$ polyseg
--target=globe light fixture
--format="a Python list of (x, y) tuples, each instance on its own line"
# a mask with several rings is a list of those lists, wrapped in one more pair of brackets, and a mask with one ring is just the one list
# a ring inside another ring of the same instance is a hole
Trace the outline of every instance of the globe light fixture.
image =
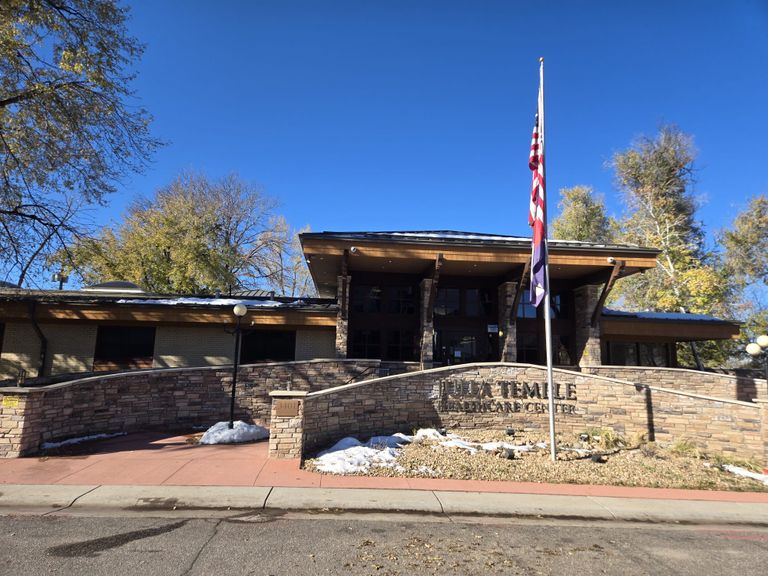
[(746, 348), (747, 353), (757, 359), (762, 354), (764, 359), (765, 367), (765, 378), (768, 387), (768, 334), (764, 334), (757, 337), (755, 341), (748, 344)]
[(247, 313), (247, 307), (242, 303), (238, 303), (233, 307), (232, 311), (236, 319), (236, 324), (233, 332), (234, 336), (234, 344), (233, 365), (229, 423), (228, 428), (233, 430), (234, 422), (235, 399), (237, 379), (239, 363), (241, 334), (241, 320)]

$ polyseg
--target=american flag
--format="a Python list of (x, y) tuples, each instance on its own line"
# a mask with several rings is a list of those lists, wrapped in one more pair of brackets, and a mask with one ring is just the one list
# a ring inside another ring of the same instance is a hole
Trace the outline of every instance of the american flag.
[(545, 299), (547, 292), (545, 268), (547, 259), (545, 239), (546, 235), (544, 159), (544, 138), (542, 122), (543, 118), (543, 91), (540, 85), (538, 100), (538, 111), (535, 118), (529, 161), (529, 166), (532, 171), (532, 186), (528, 224), (533, 227), (531, 272), (530, 285), (530, 303), (537, 307)]

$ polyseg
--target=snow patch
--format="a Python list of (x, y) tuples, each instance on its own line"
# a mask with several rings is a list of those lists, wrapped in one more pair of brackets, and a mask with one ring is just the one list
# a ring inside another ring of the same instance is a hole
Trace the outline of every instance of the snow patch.
[(232, 429), (229, 429), (229, 422), (219, 422), (215, 424), (206, 431), (198, 443), (202, 444), (224, 444), (248, 442), (264, 439), (269, 437), (269, 430), (261, 426), (248, 424), (242, 421), (235, 421)]
[(68, 445), (77, 444), (83, 442), (100, 439), (106, 439), (126, 435), (125, 431), (117, 433), (104, 433), (74, 438), (72, 438), (57, 442), (45, 442), (41, 445), (41, 449), (45, 450), (57, 448)]
[[(373, 436), (364, 443), (353, 437), (343, 438), (331, 447), (319, 453), (314, 461), (317, 470), (328, 473), (341, 474), (365, 473), (373, 467), (388, 467), (400, 471), (404, 471), (402, 467), (395, 463), (403, 444), (427, 440), (436, 442), (435, 449), (455, 447), (476, 455), (480, 450), (495, 451), (503, 449), (525, 452), (547, 447), (547, 443), (517, 445), (503, 442), (474, 443), (454, 434), (445, 435), (433, 428), (420, 429), (412, 436), (400, 433), (388, 436)], [(437, 472), (425, 466), (421, 466), (413, 472), (428, 476), (436, 476)]]
[(764, 474), (756, 473), (746, 469), (732, 465), (726, 464), (722, 466), (724, 470), (736, 475), (753, 479), (758, 481), (768, 486), (768, 474)]

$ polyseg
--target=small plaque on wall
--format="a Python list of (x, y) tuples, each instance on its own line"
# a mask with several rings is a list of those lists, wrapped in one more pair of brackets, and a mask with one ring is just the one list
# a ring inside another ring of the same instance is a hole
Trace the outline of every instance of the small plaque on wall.
[(275, 415), (278, 417), (296, 417), (299, 413), (299, 400), (287, 399), (279, 399), (275, 401)]

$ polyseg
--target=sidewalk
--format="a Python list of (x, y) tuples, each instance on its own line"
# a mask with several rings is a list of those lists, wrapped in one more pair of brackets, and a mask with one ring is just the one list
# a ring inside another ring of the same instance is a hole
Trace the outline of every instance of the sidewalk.
[(768, 525), (768, 493), (730, 492), (600, 486), (405, 478), (345, 477), (318, 474), (299, 469), (298, 461), (267, 459), (267, 442), (232, 446), (193, 446), (184, 438), (145, 433), (101, 441), (95, 454), (41, 458), (33, 457), (0, 461), (0, 512), (19, 509), (41, 513), (114, 509), (135, 511), (170, 510), (232, 510), (305, 511), (309, 510), (401, 512), (458, 516), (474, 515), (567, 518), (662, 522)]

